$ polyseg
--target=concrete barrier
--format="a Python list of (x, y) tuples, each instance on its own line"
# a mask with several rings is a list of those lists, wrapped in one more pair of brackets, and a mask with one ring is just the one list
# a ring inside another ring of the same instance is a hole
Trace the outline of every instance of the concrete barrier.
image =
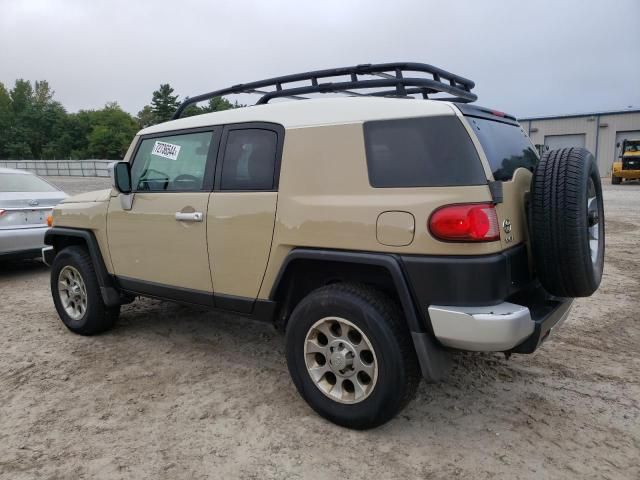
[(109, 177), (108, 165), (117, 160), (96, 160), (90, 159), (88, 160), (0, 160), (0, 167), (26, 170), (41, 176), (67, 176), (90, 177)]

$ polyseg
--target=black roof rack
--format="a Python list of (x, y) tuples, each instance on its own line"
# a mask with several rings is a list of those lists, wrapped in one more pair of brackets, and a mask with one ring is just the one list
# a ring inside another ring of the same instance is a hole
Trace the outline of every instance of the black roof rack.
[[(342, 93), (354, 96), (380, 96), (407, 97), (418, 94), (427, 100), (432, 93), (448, 93), (452, 97), (432, 99), (437, 100), (446, 100), (466, 103), (475, 101), (478, 97), (470, 91), (475, 85), (473, 81), (430, 65), (421, 63), (402, 62), (400, 63), (364, 64), (354, 66), (313, 71), (283, 76), (242, 84), (196, 96), (186, 99), (178, 108), (173, 117), (177, 120), (188, 106), (213, 98), (231, 94), (253, 93), (262, 95), (256, 104), (264, 104), (275, 98), (307, 99), (303, 95), (313, 93)], [(320, 83), (320, 79), (347, 76), (348, 79)], [(310, 81), (308, 85), (286, 87), (287, 83)], [(407, 72), (428, 73), (430, 78), (412, 75), (408, 77)], [(375, 91), (356, 91), (363, 89), (380, 89)], [(378, 77), (361, 79), (362, 75)]]

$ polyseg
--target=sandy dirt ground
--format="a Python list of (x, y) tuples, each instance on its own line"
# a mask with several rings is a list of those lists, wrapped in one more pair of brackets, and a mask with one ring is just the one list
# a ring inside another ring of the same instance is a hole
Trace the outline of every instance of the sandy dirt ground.
[[(539, 479), (640, 479), (640, 184), (605, 185), (607, 241), (606, 266), (602, 286), (592, 298), (578, 299), (565, 326), (533, 355), (515, 355), (508, 361), (499, 354), (458, 354), (449, 380), (437, 385), (421, 384), (417, 397), (395, 420), (373, 431), (357, 432), (340, 428), (318, 417), (301, 399), (290, 381), (285, 362), (283, 337), (268, 325), (153, 300), (140, 300), (123, 308), (119, 326), (105, 335), (88, 338), (73, 335), (59, 322), (50, 296), (48, 269), (36, 261), (0, 265), (0, 479), (38, 478), (175, 479), (220, 478), (273, 479), (323, 478), (368, 479), (532, 478)], [(103, 180), (52, 179), (72, 193), (97, 187)]]

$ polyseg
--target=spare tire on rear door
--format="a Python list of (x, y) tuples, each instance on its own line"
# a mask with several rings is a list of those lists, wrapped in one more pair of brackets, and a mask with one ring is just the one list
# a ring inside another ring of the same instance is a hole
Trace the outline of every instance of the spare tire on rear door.
[(531, 188), (530, 232), (535, 269), (544, 288), (553, 295), (564, 297), (583, 297), (593, 294), (601, 282), (604, 259), (604, 217), (601, 182), (597, 166), (593, 156), (588, 150), (581, 148), (566, 148), (545, 152), (534, 172)]

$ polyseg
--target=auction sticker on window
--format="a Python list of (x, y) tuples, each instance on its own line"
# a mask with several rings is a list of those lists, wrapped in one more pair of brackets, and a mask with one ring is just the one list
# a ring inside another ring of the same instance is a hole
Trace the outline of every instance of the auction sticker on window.
[(152, 150), (150, 154), (174, 160), (177, 160), (181, 147), (181, 146), (163, 142), (156, 141)]

